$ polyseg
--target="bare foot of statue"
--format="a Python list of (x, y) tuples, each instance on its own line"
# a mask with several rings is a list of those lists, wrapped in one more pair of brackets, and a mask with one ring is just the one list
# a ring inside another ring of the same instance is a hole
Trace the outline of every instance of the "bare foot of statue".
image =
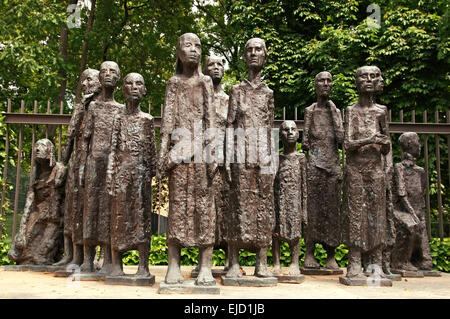
[(271, 277), (273, 276), (272, 271), (271, 273), (266, 265), (261, 265), (256, 267), (255, 268), (255, 274), (253, 274), (257, 277)]
[(70, 264), (72, 260), (72, 256), (65, 256), (64, 258), (57, 262), (52, 265), (56, 266), (64, 266)]
[(306, 268), (311, 268), (316, 269), (320, 268), (320, 264), (316, 261), (313, 255), (308, 255), (310, 256), (306, 256), (305, 259), (303, 267)]
[(227, 272), (225, 276), (227, 278), (240, 278), (243, 276), (241, 272), (240, 265), (238, 264), (234, 265), (231, 265), (231, 266)]
[(216, 282), (212, 275), (211, 271), (209, 268), (208, 270), (204, 269), (200, 269), (200, 271), (195, 282), (196, 285), (205, 286), (211, 286), (216, 285)]
[(281, 266), (279, 265), (274, 265), (273, 269), (272, 270), (273, 275), (280, 275), (282, 271), (281, 268)]
[(358, 263), (351, 263), (353, 264), (349, 264), (347, 271), (347, 277), (350, 278), (358, 279), (367, 278), (362, 272), (362, 269), (360, 264)]
[(404, 270), (409, 271), (418, 271), (418, 268), (414, 266), (411, 262), (407, 262), (403, 268)]
[(80, 271), (83, 273), (90, 273), (94, 272), (94, 268), (92, 263), (86, 262), (84, 262), (80, 267)]
[(336, 261), (334, 257), (334, 255), (327, 258), (326, 267), (326, 268), (336, 270), (340, 269), (339, 268), (339, 266)]
[(143, 267), (139, 266), (136, 275), (140, 277), (150, 277), (150, 273), (148, 267)]
[(174, 284), (183, 283), (184, 281), (184, 279), (181, 274), (179, 267), (171, 267), (169, 266), (166, 274), (165, 281), (166, 284)]
[(109, 276), (123, 276), (125, 275), (123, 271), (120, 266), (113, 266), (111, 272), (110, 271)]
[(288, 275), (295, 276), (299, 276), (301, 274), (299, 269), (298, 265), (291, 264), (288, 270)]
[(109, 275), (112, 271), (112, 263), (104, 263), (102, 267), (99, 271), (98, 273), (102, 275)]

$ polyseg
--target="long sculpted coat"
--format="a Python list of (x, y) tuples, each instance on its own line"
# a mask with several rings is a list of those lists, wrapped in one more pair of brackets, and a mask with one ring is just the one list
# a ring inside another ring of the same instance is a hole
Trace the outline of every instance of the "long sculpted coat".
[(326, 107), (322, 108), (317, 107), (317, 102), (306, 108), (305, 119), (305, 124), (303, 136), (302, 147), (308, 148), (307, 159), (308, 164), (307, 175), (308, 194), (307, 207), (307, 221), (306, 236), (307, 240), (313, 243), (320, 243), (335, 247), (339, 245), (341, 240), (340, 223), (340, 200), (342, 173), (340, 166), (339, 159), (338, 145), (343, 142), (344, 131), (340, 111), (329, 101), (330, 105)]
[[(202, 158), (196, 160), (189, 150), (201, 148), (204, 150), (208, 143), (200, 134), (214, 125), (215, 119), (213, 104), (213, 85), (210, 77), (202, 74), (196, 77), (186, 79), (175, 74), (167, 83), (161, 130), (161, 143), (159, 159), (159, 171), (169, 174), (169, 208), (167, 238), (167, 242), (184, 247), (193, 247), (214, 245), (215, 240), (216, 214), (214, 209), (212, 181), (208, 175), (212, 174), (214, 163), (207, 164)], [(176, 134), (176, 128), (181, 135), (178, 141), (171, 140)], [(181, 154), (187, 154), (183, 160)], [(183, 147), (186, 152), (180, 151)]]
[(280, 154), (279, 167), (275, 180), (274, 186), (276, 222), (275, 233), (278, 233), (281, 240), (288, 241), (298, 241), (302, 235), (302, 223), (306, 216), (307, 187), (306, 180), (306, 159), (303, 153), (296, 152), (291, 155)]
[(85, 170), (85, 190), (83, 225), (83, 239), (91, 241), (97, 244), (110, 244), (110, 226), (111, 204), (111, 198), (108, 192), (106, 180), (106, 174), (111, 145), (112, 123), (114, 116), (119, 113), (123, 112), (124, 106), (116, 102), (109, 102), (95, 101), (91, 103), (87, 112), (85, 129), (83, 133), (83, 137), (88, 145), (88, 152)]
[(345, 126), (345, 139), (344, 143), (346, 150), (346, 174), (344, 180), (344, 210), (346, 221), (345, 237), (348, 247), (359, 247), (362, 252), (368, 252), (381, 247), (386, 243), (386, 190), (385, 157), (389, 150), (377, 144), (370, 144), (354, 149), (349, 148), (349, 141), (367, 138), (378, 132), (389, 136), (386, 120), (386, 110), (375, 106), (362, 110), (355, 104), (347, 108)]
[(155, 144), (154, 121), (152, 116), (143, 112), (138, 112), (132, 115), (126, 113), (117, 115), (114, 119), (108, 175), (111, 176), (112, 190), (111, 235), (111, 246), (113, 250), (123, 252), (133, 249), (137, 249), (140, 244), (150, 243), (151, 231), (152, 195), (151, 182), (156, 170), (156, 149)]
[[(236, 245), (241, 248), (256, 249), (267, 247), (271, 244), (275, 224), (273, 186), (275, 171), (266, 169), (271, 165), (271, 133), (274, 117), (274, 106), (273, 91), (264, 83), (255, 86), (245, 78), (240, 84), (233, 86), (230, 95), (227, 128), (233, 128), (236, 135), (240, 129), (245, 131), (244, 146), (239, 138), (234, 138), (234, 157), (226, 157), (231, 169), (231, 189), (230, 193), (231, 213), (228, 222), (228, 228), (227, 241)], [(263, 143), (268, 147), (265, 152), (258, 152)], [(258, 139), (256, 135), (262, 132), (266, 134)], [(227, 137), (227, 144), (232, 137)]]

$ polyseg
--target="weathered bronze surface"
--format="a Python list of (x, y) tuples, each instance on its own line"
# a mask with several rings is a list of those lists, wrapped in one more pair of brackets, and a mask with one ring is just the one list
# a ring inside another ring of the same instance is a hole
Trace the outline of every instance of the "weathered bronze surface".
[(140, 101), (146, 93), (144, 78), (139, 73), (131, 73), (124, 77), (122, 90), (126, 100), (125, 111), (115, 115), (112, 127), (111, 150), (108, 163), (107, 180), (112, 200), (111, 221), (111, 244), (113, 269), (110, 276), (123, 276), (122, 253), (134, 249), (139, 249), (139, 267), (136, 275), (142, 277), (150, 277), (148, 266), (149, 250), (150, 252), (152, 197), (151, 182), (156, 170), (156, 155), (155, 136), (153, 118), (150, 114), (142, 112), (140, 108)]
[[(195, 34), (187, 33), (180, 37), (177, 48), (177, 58), (175, 75), (169, 79), (166, 90), (161, 131), (161, 142), (157, 175), (159, 180), (164, 175), (169, 175), (169, 209), (167, 235), (168, 253), (168, 269), (165, 280), (165, 284), (181, 284), (183, 280), (180, 269), (180, 247), (199, 247), (200, 252), (199, 271), (195, 284), (207, 286), (216, 284), (211, 272), (212, 252), (215, 241), (216, 219), (216, 214), (213, 203), (213, 192), (212, 183), (215, 171), (215, 163), (206, 163), (203, 159), (203, 150), (208, 143), (208, 139), (203, 139), (200, 133), (214, 126), (215, 122), (213, 82), (209, 76), (204, 75), (201, 71), (200, 59), (201, 55), (201, 41)], [(174, 145), (176, 138), (178, 142)]]
[(306, 217), (306, 202), (307, 198), (306, 169), (307, 164), (305, 155), (297, 151), (297, 141), (299, 134), (297, 127), (294, 121), (284, 121), (280, 128), (280, 135), (284, 149), (279, 158), (279, 167), (275, 178), (274, 187), (274, 200), (276, 223), (272, 247), (273, 251), (274, 265), (273, 273), (276, 275), (281, 275), (280, 255), (280, 242), (284, 241), (288, 242), (291, 252), (291, 264), (288, 273), (291, 276), (300, 276), (299, 263), (300, 239), (302, 235), (302, 222)]
[(386, 242), (386, 188), (385, 157), (389, 152), (391, 148), (387, 119), (386, 109), (378, 107), (374, 102), (377, 89), (376, 82), (382, 76), (378, 68), (370, 66), (363, 66), (356, 71), (355, 80), (359, 96), (358, 102), (348, 107), (346, 113), (344, 147), (346, 151), (346, 167), (344, 182), (344, 198), (343, 211), (345, 219), (345, 241), (349, 248), (349, 262), (347, 270), (347, 277), (356, 281), (365, 277), (362, 272), (361, 261), (363, 255), (364, 260), (370, 260), (370, 264), (381, 272), (378, 276), (385, 277), (381, 271), (382, 263), (382, 250)]
[(315, 78), (315, 87), (317, 98), (317, 102), (306, 108), (304, 129), (302, 145), (302, 149), (307, 151), (308, 168), (307, 173), (308, 198), (307, 203), (307, 217), (305, 242), (306, 248), (305, 261), (303, 267), (316, 269), (320, 267), (314, 257), (315, 243), (322, 244), (327, 253), (327, 259), (326, 268), (333, 270), (339, 269), (334, 257), (336, 248), (341, 242), (340, 211), (340, 200), (342, 177), (338, 150), (343, 141), (344, 130), (340, 111), (329, 98), (332, 88), (332, 75), (325, 71), (317, 74)]
[(64, 184), (66, 176), (66, 169), (62, 163), (56, 161), (54, 155), (54, 145), (49, 139), (40, 139), (35, 143), (34, 152), (35, 155), (30, 187), (28, 191), (24, 211), (21, 220), (18, 233), (8, 254), (9, 259), (16, 262), (19, 265), (50, 265), (57, 261), (61, 256), (63, 245), (63, 218), (61, 209), (64, 199)]
[[(233, 86), (230, 95), (227, 124), (227, 128), (245, 130), (244, 145), (239, 144), (239, 138), (234, 138), (235, 155), (230, 157), (227, 150), (226, 159), (230, 174), (230, 194), (231, 212), (230, 217), (227, 221), (227, 239), (230, 258), (230, 267), (226, 275), (227, 278), (237, 278), (242, 277), (239, 262), (239, 248), (252, 250), (257, 252), (255, 275), (261, 277), (269, 277), (273, 275), (267, 267), (267, 248), (271, 244), (275, 223), (273, 193), (273, 182), (275, 173), (270, 170), (264, 170), (263, 168), (271, 165), (271, 131), (274, 118), (274, 105), (273, 92), (261, 79), (262, 68), (267, 59), (267, 51), (264, 41), (259, 38), (254, 38), (247, 41), (243, 58), (248, 70), (248, 79), (244, 79), (241, 83)], [(261, 152), (263, 143), (267, 145), (266, 152)], [(257, 136), (262, 132), (266, 136)], [(227, 149), (229, 145), (227, 136)], [(242, 146), (243, 151), (239, 151)], [(261, 153), (266, 153), (266, 157)]]
[(396, 230), (396, 237), (394, 247), (391, 256), (391, 260), (392, 268), (397, 270), (414, 272), (420, 270), (432, 270), (432, 261), (426, 228), (424, 207), (425, 208), (424, 192), (425, 186), (425, 170), (421, 167), (417, 166), (416, 161), (420, 154), (421, 147), (419, 138), (417, 134), (413, 132), (408, 132), (402, 134), (399, 138), (399, 143), (402, 150), (402, 162), (395, 164), (393, 201), (394, 205), (394, 218)]
[(94, 266), (95, 246), (100, 245), (105, 252), (104, 262), (100, 272), (107, 275), (111, 270), (110, 224), (111, 206), (111, 198), (107, 189), (106, 174), (111, 145), (112, 121), (116, 114), (123, 112), (124, 106), (116, 102), (114, 98), (114, 91), (120, 78), (120, 70), (117, 64), (111, 61), (104, 61), (100, 67), (99, 79), (102, 89), (97, 99), (91, 102), (87, 111), (83, 133), (83, 138), (87, 146), (87, 153), (85, 172), (80, 182), (85, 188), (85, 198), (84, 205), (83, 228), (84, 259), (81, 268), (81, 272), (94, 272)]
[(81, 103), (75, 103), (73, 112), (66, 136), (67, 142), (63, 152), (62, 162), (67, 166), (67, 176), (65, 186), (65, 199), (63, 208), (64, 224), (64, 258), (54, 265), (60, 265), (75, 264), (80, 265), (83, 261), (83, 216), (84, 190), (80, 182), (80, 174), (84, 174), (85, 161), (86, 157), (86, 146), (83, 142), (82, 135), (84, 128), (86, 111), (91, 101), (95, 100), (100, 92), (101, 88), (100, 82), (98, 76), (100, 71), (92, 69), (86, 69), (81, 76), (81, 81), (83, 93), (83, 99)]

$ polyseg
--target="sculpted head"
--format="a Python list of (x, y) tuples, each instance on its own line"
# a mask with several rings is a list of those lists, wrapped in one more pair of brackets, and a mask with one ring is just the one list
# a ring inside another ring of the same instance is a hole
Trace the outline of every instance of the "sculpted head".
[(259, 38), (253, 38), (248, 40), (245, 46), (244, 53), (242, 58), (244, 62), (248, 68), (261, 69), (267, 60), (267, 51), (265, 43), (263, 39)]
[(380, 81), (382, 81), (381, 72), (379, 68), (375, 66), (364, 66), (357, 69), (355, 76), (355, 82), (357, 89), (359, 93), (376, 93), (380, 88)]
[(399, 143), (403, 153), (407, 153), (412, 155), (414, 158), (418, 158), (420, 155), (421, 148), (420, 141), (418, 134), (414, 132), (404, 132), (399, 138)]
[(128, 73), (123, 80), (123, 84), (122, 88), (123, 94), (127, 101), (136, 101), (139, 103), (146, 94), (146, 89), (144, 80), (143, 76), (138, 73)]
[(48, 139), (44, 138), (39, 140), (35, 143), (34, 150), (34, 156), (35, 160), (37, 163), (41, 163), (47, 161), (49, 162), (49, 166), (52, 167), (56, 164), (54, 153), (55, 148), (53, 143)]
[(317, 97), (318, 96), (323, 96), (327, 97), (330, 95), (332, 88), (332, 74), (326, 71), (324, 71), (319, 73), (315, 76), (315, 80), (314, 84)]
[(120, 78), (120, 69), (117, 63), (112, 61), (105, 61), (100, 65), (99, 78), (101, 85), (106, 88), (111, 87), (115, 88), (117, 85)]
[(298, 140), (299, 134), (295, 121), (289, 120), (285, 120), (287, 121), (283, 121), (280, 127), (280, 135), (283, 145), (295, 144)]
[(204, 67), (203, 73), (210, 76), (212, 80), (215, 85), (220, 84), (222, 78), (224, 74), (224, 64), (221, 58), (217, 57), (211, 57), (211, 56), (206, 59)]
[(186, 33), (181, 35), (178, 42), (177, 51), (176, 74), (183, 74), (183, 67), (188, 65), (192, 67), (198, 66), (199, 75), (201, 72), (200, 63), (202, 50), (201, 46), (201, 42), (199, 38), (196, 34), (192, 33)]
[(98, 92), (101, 88), (101, 86), (99, 78), (99, 72), (98, 70), (88, 68), (88, 69), (84, 70), (81, 75), (81, 82), (83, 94), (90, 94)]

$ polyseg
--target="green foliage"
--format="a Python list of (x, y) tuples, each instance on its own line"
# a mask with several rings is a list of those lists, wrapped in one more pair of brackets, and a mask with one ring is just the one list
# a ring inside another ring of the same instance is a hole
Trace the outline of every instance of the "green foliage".
[(446, 238), (442, 241), (437, 238), (433, 238), (430, 242), (430, 246), (431, 254), (433, 261), (433, 269), (436, 270), (446, 272), (450, 272), (450, 238)]
[(7, 237), (4, 231), (3, 229), (2, 235), (0, 239), (0, 266), (3, 265), (11, 265), (15, 263), (9, 259), (7, 255), (11, 247), (11, 244), (6, 242), (6, 237)]

